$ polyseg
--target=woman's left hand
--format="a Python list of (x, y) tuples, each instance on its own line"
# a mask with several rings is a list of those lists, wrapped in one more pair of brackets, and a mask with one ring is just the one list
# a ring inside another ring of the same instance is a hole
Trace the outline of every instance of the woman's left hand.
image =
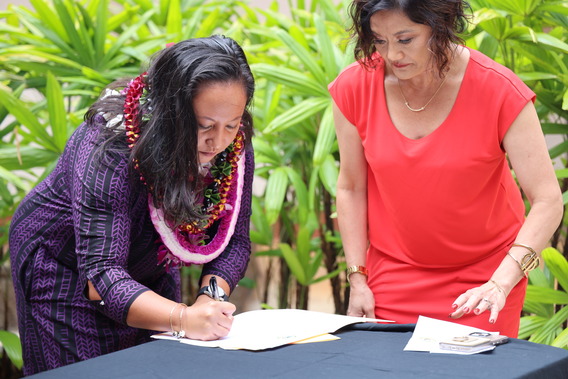
[(456, 319), (472, 312), (476, 315), (480, 315), (486, 311), (490, 311), (489, 321), (491, 324), (495, 323), (498, 317), (499, 313), (505, 305), (507, 296), (503, 289), (490, 280), (481, 286), (467, 290), (467, 291), (458, 297), (452, 305), (454, 312), (449, 315), (450, 318)]

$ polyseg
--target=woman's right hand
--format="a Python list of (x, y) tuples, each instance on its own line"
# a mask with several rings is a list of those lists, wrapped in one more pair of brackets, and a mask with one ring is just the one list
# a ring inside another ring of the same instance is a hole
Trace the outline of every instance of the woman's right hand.
[(362, 276), (362, 278), (355, 278), (359, 275), (351, 275), (350, 294), (349, 303), (347, 313), (348, 316), (364, 317), (375, 318), (374, 309), (375, 302), (374, 295), (366, 282), (366, 277)]
[(198, 297), (194, 304), (186, 309), (183, 316), (183, 329), (187, 338), (199, 340), (216, 340), (227, 335), (231, 328), (233, 320), (233, 314), (236, 309), (235, 305), (228, 302), (216, 301), (204, 295)]

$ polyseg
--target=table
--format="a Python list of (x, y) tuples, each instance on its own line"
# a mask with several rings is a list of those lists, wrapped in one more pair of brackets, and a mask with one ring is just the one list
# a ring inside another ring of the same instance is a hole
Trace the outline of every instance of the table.
[(333, 333), (342, 339), (333, 341), (284, 346), (259, 352), (245, 351), (229, 351), (216, 348), (198, 347), (180, 343), (176, 341), (158, 340), (93, 359), (48, 371), (29, 377), (39, 379), (58, 378), (168, 378), (306, 378), (313, 379), (326, 378), (422, 378), (529, 378), (568, 379), (568, 350), (561, 349), (512, 338), (508, 344), (499, 346), (491, 352), (467, 356), (402, 351), (412, 334), (412, 326), (384, 325), (371, 331), (366, 324), (359, 324)]

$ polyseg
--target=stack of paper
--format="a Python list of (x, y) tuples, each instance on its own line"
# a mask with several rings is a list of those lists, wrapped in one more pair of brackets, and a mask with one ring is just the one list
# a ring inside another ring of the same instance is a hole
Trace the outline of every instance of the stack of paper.
[[(226, 337), (213, 341), (201, 341), (184, 338), (179, 340), (180, 342), (197, 346), (218, 347), (225, 349), (236, 349), (259, 350), (271, 348), (291, 343), (336, 339), (337, 337), (327, 335), (347, 325), (363, 322), (393, 322), (385, 320), (340, 315), (296, 309), (272, 309), (270, 310), (258, 310), (245, 312), (235, 316), (230, 332)], [(169, 333), (163, 333), (152, 336), (161, 339), (177, 339)]]
[(419, 316), (414, 332), (411, 338), (404, 349), (406, 351), (424, 351), (434, 353), (456, 354), (465, 355), (475, 354), (481, 352), (493, 350), (496, 347), (492, 345), (480, 350), (470, 352), (447, 350), (440, 349), (439, 342), (459, 336), (467, 336), (471, 333), (475, 332), (488, 333), (499, 336), (499, 332), (489, 332), (476, 328), (445, 321), (430, 318), (423, 316)]

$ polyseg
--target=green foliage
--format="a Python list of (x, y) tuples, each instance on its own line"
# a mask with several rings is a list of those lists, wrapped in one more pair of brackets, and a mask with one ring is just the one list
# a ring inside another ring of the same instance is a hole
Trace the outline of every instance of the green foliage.
[[(335, 190), (338, 173), (338, 152), (327, 85), (352, 61), (352, 49), (347, 40), (347, 0), (289, 1), (291, 17), (282, 13), (275, 0), (268, 10), (256, 9), (241, 1), (162, 0), (30, 0), (32, 8), (10, 5), (0, 15), (0, 120), (0, 220), (8, 220), (23, 196), (52, 169), (67, 139), (80, 122), (85, 111), (102, 89), (114, 79), (135, 76), (149, 56), (169, 42), (221, 33), (236, 39), (244, 47), (257, 82), (257, 91), (254, 99), (256, 170), (257, 182), (266, 183), (263, 193), (253, 198), (251, 240), (262, 251), (256, 254), (279, 260), (287, 270), (282, 271), (279, 307), (289, 307), (295, 296), (297, 307), (307, 307), (309, 285), (330, 279), (337, 312), (343, 312), (345, 298), (340, 291), (345, 284), (338, 276), (344, 268), (341, 240), (333, 219)], [(545, 134), (565, 135), (568, 112), (568, 6), (565, 1), (537, 0), (471, 0), (476, 19), (467, 37), (467, 44), (511, 68), (537, 93), (537, 109)], [(537, 342), (566, 346), (566, 292), (556, 288), (556, 279), (563, 289), (568, 286), (557, 252), (548, 250), (543, 253), (548, 268), (533, 271), (525, 305), (526, 316), (522, 318), (521, 335)], [(568, 151), (568, 142), (564, 140), (550, 149), (551, 158), (560, 157)], [(8, 221), (1, 221), (0, 241), (5, 243)], [(557, 169), (558, 179), (568, 178), (568, 168)], [(241, 284), (254, 287), (253, 282), (244, 280)], [(288, 289), (295, 289), (295, 295), (290, 295)]]
[(4, 350), (11, 361), (18, 369), (21, 369), (23, 365), (22, 350), (19, 337), (11, 332), (0, 330), (0, 342)]
[[(310, 9), (302, 2), (290, 3), (292, 18), (283, 18), (275, 2), (270, 10), (259, 11), (264, 17), (264, 21), (249, 16), (254, 10), (247, 8), (246, 17), (239, 19), (253, 71), (257, 80), (257, 92), (255, 100), (255, 123), (257, 131), (254, 143), (258, 167), (256, 175), (266, 180), (265, 194), (257, 200), (253, 209), (254, 241), (265, 245), (270, 255), (282, 258), (300, 288), (296, 303), (298, 307), (307, 307), (306, 287), (323, 280), (337, 277), (342, 268), (340, 247), (325, 237), (338, 234), (330, 218), (338, 172), (338, 154), (332, 115), (332, 102), (326, 87), (352, 59), (345, 37), (345, 22), (341, 6), (329, 0), (312, 1)], [(321, 274), (317, 271), (325, 260), (327, 273)], [(279, 230), (276, 246), (273, 234), (274, 228)]]
[(564, 289), (568, 288), (568, 262), (564, 256), (554, 248), (548, 248), (541, 253), (545, 264), (544, 270), (539, 268), (531, 272), (530, 278), (523, 310), (531, 315), (521, 318), (519, 338), (527, 338), (531, 341), (568, 349), (568, 330), (565, 326), (568, 319), (568, 292)]

